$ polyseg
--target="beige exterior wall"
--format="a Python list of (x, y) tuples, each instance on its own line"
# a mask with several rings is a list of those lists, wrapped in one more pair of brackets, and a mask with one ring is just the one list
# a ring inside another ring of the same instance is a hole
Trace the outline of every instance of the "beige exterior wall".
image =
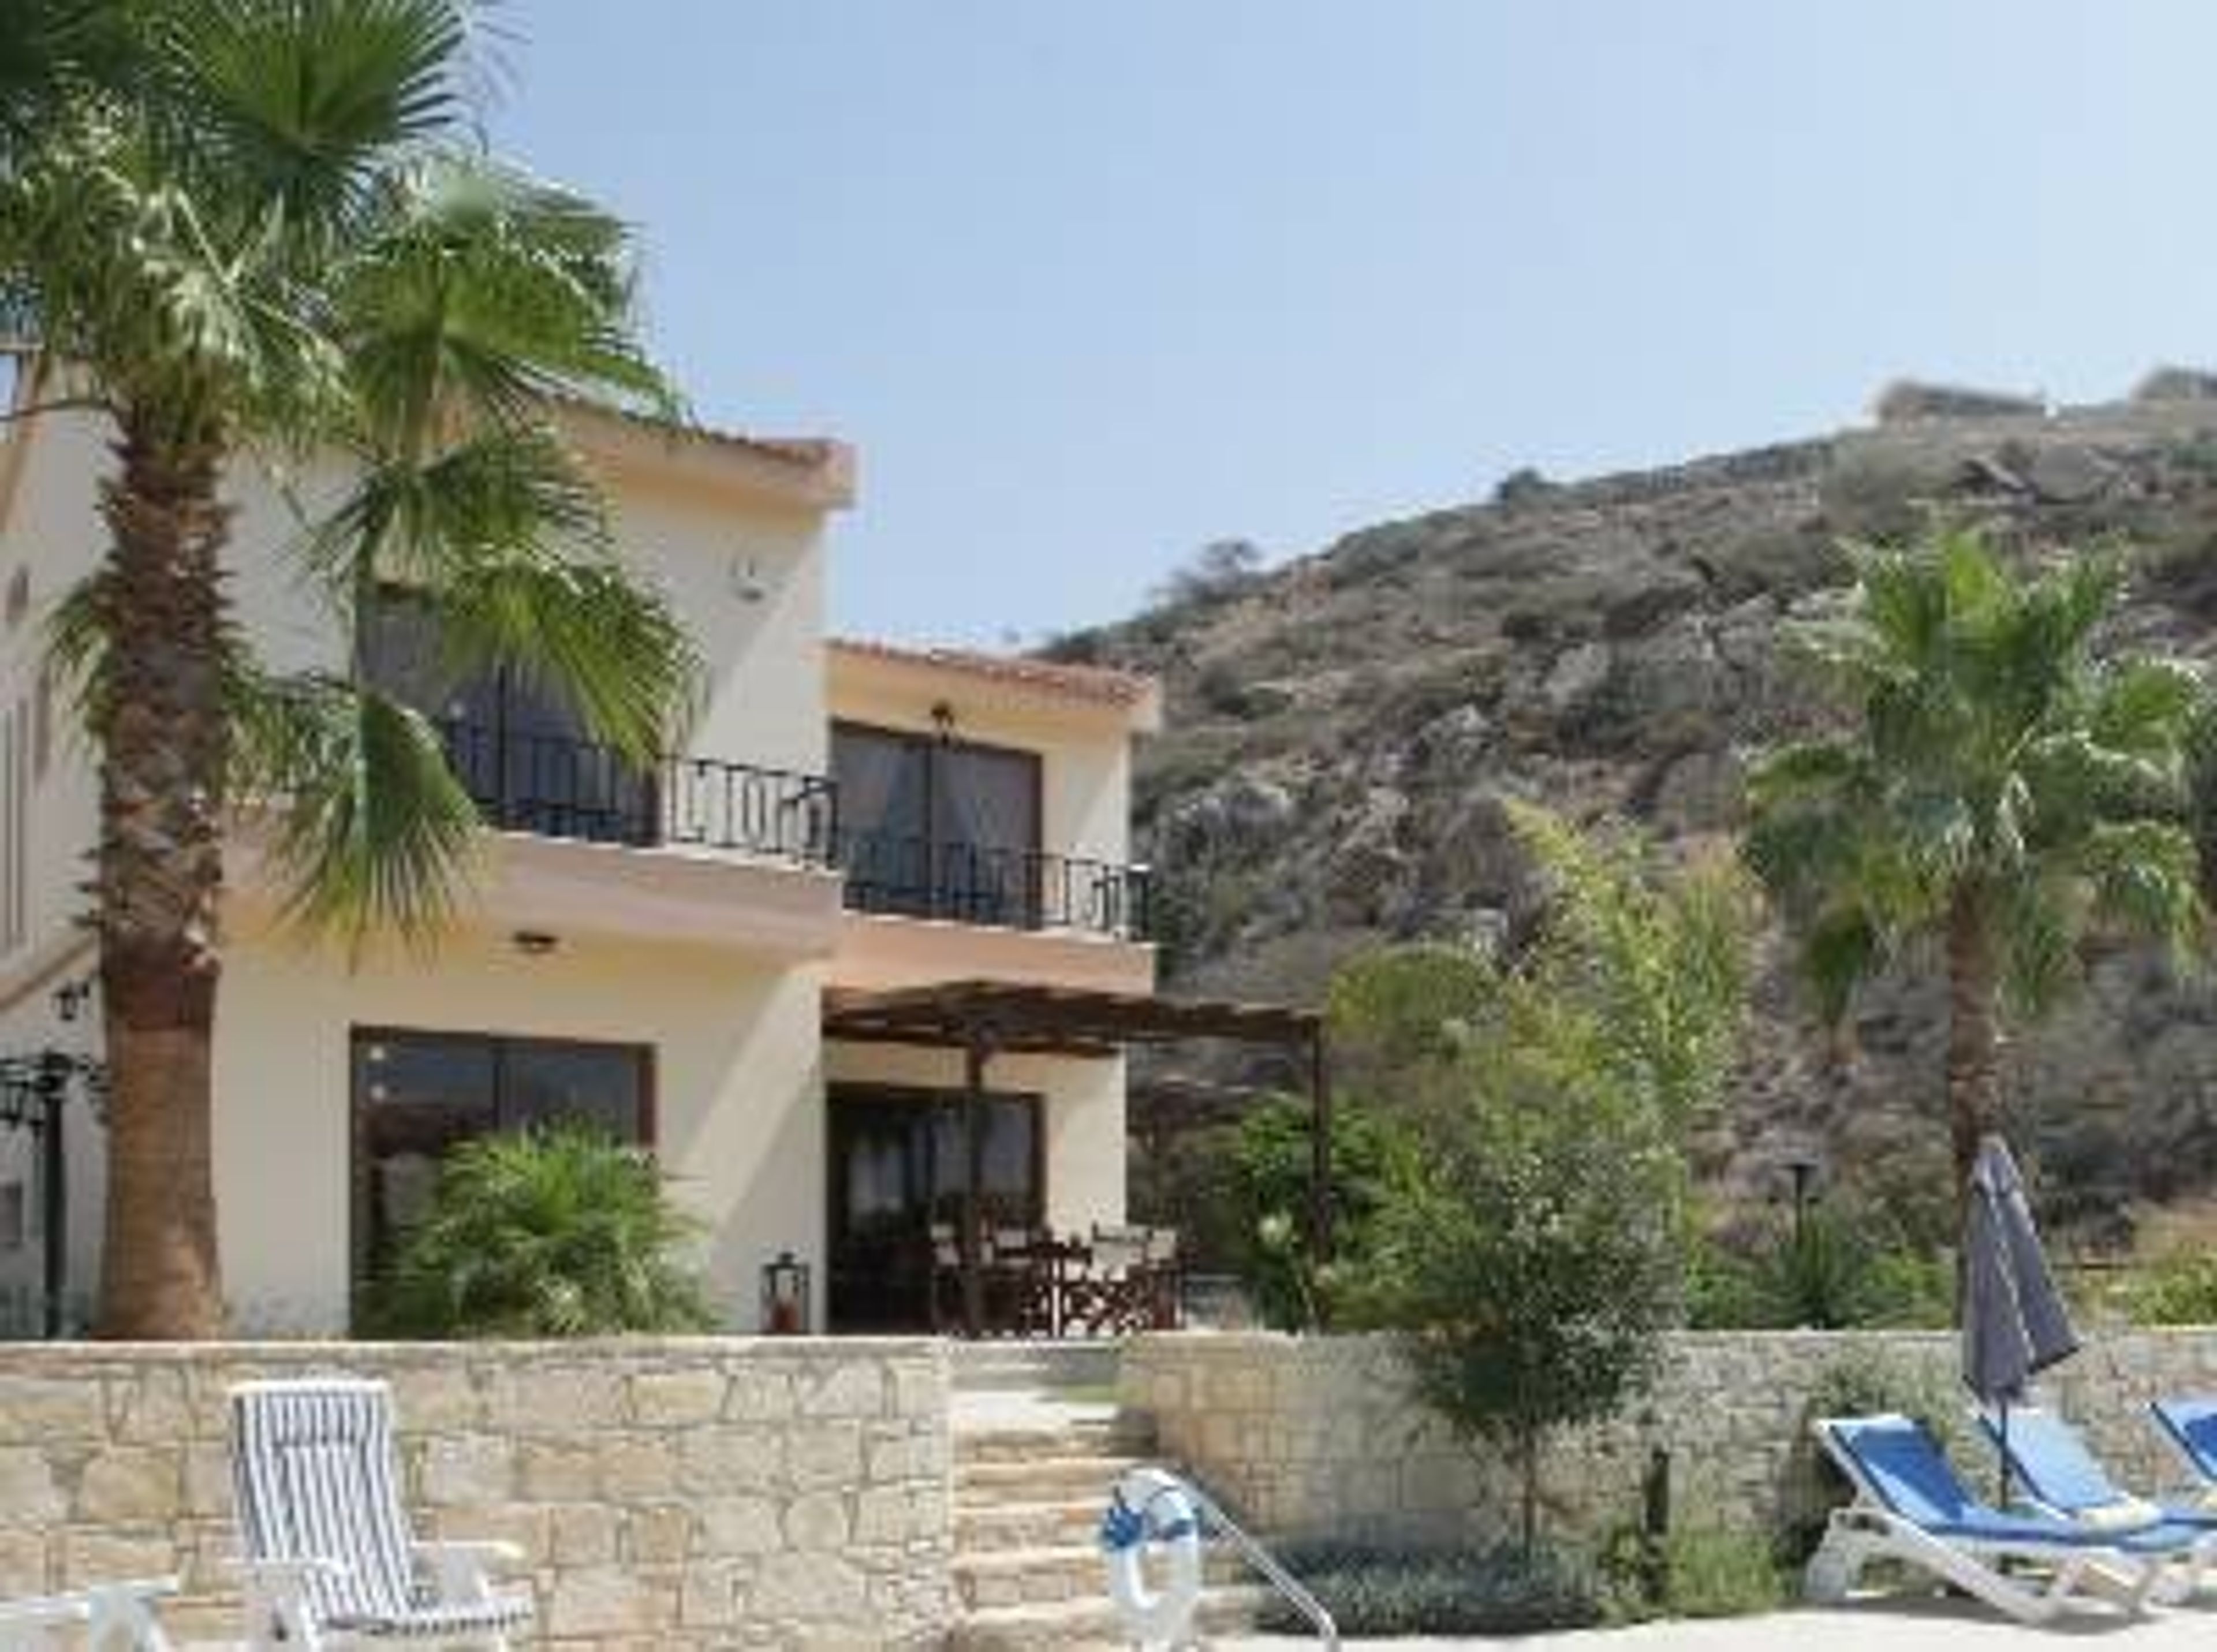
[[(113, 462), (90, 420), (69, 417), (8, 428), (0, 436), (0, 592), (21, 585), (28, 602), (12, 620), (0, 611), (0, 715), (34, 721), (46, 633), (59, 599), (96, 566), (102, 548), (96, 480)], [(28, 908), (21, 925), (0, 927), (0, 968), (21, 972), (71, 939), (82, 904), (83, 857), (93, 838), (95, 787), (84, 746), (59, 693), (52, 696), (48, 763), (41, 774), (34, 763), (21, 837), (0, 820), (0, 839), (10, 858), (20, 853)]]
[[(1012, 1055), (994, 1058), (988, 1065), (986, 1084), (994, 1092), (1036, 1094), (1042, 1098), (1047, 1222), (1059, 1233), (1085, 1233), (1094, 1223), (1117, 1225), (1126, 1218), (1125, 1060), (1087, 1059)], [(825, 1045), (824, 1068), (830, 1084), (878, 1084), (960, 1092), (965, 1080), (960, 1052), (899, 1046), (832, 1043)]]
[(1073, 931), (1030, 932), (884, 914), (848, 913), (843, 917), (831, 974), (831, 984), (843, 988), (882, 991), (948, 981), (986, 981), (1037, 983), (1084, 990), (1143, 994), (1153, 988), (1155, 957), (1153, 946)]
[(820, 1254), (824, 1173), (818, 984), (814, 971), (701, 949), (585, 939), (539, 957), (520, 954), (503, 933), (476, 931), (450, 937), (433, 969), (388, 953), (350, 973), (343, 957), (274, 939), (235, 947), (221, 987), (216, 1054), (218, 1191), (225, 1272), (238, 1327), (256, 1334), (330, 1333), (346, 1327), (351, 1218), (350, 1033), (356, 1027), (480, 1032), (651, 1044), (653, 1053), (656, 1148), (682, 1199), (708, 1224), (704, 1254), (716, 1301), (733, 1327), (755, 1328), (760, 1265), (782, 1248)]
[[(688, 627), (707, 671), (685, 747), (703, 758), (809, 774), (823, 774), (828, 758), (824, 690), (823, 513), (839, 496), (810, 497), (797, 481), (782, 498), (756, 461), (716, 462), (714, 444), (682, 443), (596, 421), (578, 432), (609, 491), (619, 553), (638, 577), (665, 592)], [(0, 616), (0, 807), (4, 807), (9, 719), (34, 722), (44, 635), (59, 599), (97, 565), (104, 543), (97, 514), (97, 480), (113, 466), (101, 429), (85, 416), (55, 416), (4, 429), (0, 439), (0, 594), (21, 572), (28, 581), (28, 604), (12, 623)], [(339, 496), (343, 480), (331, 469), (276, 476), (244, 462), (227, 479), (225, 495), (236, 507), (229, 563), (238, 622), (270, 667), (286, 671), (335, 667), (343, 659), (343, 639), (318, 590), (301, 578), (295, 548), (304, 523)], [(18, 925), (0, 924), (0, 1005), (5, 1005), (7, 968), (70, 933), (81, 908), (82, 859), (93, 838), (95, 790), (89, 756), (62, 703), (52, 706), (50, 767), (31, 783), (21, 880), (28, 909)]]
[(1129, 857), (1129, 802), (1132, 716), (1121, 708), (1054, 696), (953, 670), (936, 670), (906, 662), (880, 661), (843, 653), (835, 655), (829, 668), (830, 709), (832, 718), (929, 735), (939, 732), (931, 712), (942, 705), (953, 714), (952, 733), (960, 739), (1038, 752), (1042, 758), (1042, 845), (1048, 851), (1117, 863)]

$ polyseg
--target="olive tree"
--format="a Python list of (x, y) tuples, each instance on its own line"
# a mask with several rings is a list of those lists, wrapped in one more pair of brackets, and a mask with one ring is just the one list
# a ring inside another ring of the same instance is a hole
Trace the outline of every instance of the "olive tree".
[[(1522, 954), (1486, 970), (1405, 969), (1395, 1002), (1427, 1024), (1399, 1029), (1411, 1057), (1410, 1127), (1420, 1145), (1395, 1201), (1373, 1221), (1367, 1312), (1399, 1332), (1417, 1393), (1467, 1443), (1505, 1451), (1522, 1479), (1521, 1536), (1528, 1555), (1537, 1540), (1541, 1453), (1550, 1432), (1610, 1414), (1651, 1376), (1663, 1332), (1680, 1319), (1685, 1247), (1684, 1131), (1715, 1104), (1734, 1050), (1744, 1005), (1748, 916), (1743, 886), (1727, 867), (1668, 868), (1630, 837), (1583, 836), (1541, 810), (1519, 809), (1515, 825), (1554, 893), (1539, 935)], [(1393, 1021), (1374, 990), (1394, 974), (1373, 967), (1362, 997), (1372, 1021)]]

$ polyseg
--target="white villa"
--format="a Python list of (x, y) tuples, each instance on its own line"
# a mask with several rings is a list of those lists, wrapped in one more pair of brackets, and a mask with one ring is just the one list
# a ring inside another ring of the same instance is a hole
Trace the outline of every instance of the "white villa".
[[(357, 964), (279, 929), (250, 831), (234, 835), (216, 1055), (217, 1183), (224, 1275), (241, 1331), (324, 1334), (347, 1330), (355, 1289), (422, 1199), (441, 1150), (472, 1135), (581, 1114), (652, 1148), (707, 1229), (710, 1284), (734, 1329), (757, 1328), (764, 1265), (787, 1252), (811, 1268), (814, 1327), (923, 1329), (938, 1308), (929, 1228), (961, 1200), (964, 1086), (984, 1075), (978, 1204), (992, 1220), (1079, 1232), (1125, 1216), (1125, 1067), (1115, 1042), (983, 1041), (978, 1026), (917, 1017), (935, 987), (1133, 1003), (1153, 990), (1144, 872), (1127, 864), (1130, 745), (1160, 716), (1153, 684), (1114, 671), (826, 636), (826, 523), (855, 498), (851, 455), (837, 442), (763, 440), (577, 412), (571, 433), (605, 483), (626, 559), (673, 595), (711, 673), (686, 749), (651, 774), (627, 770), (520, 685), (489, 677), (427, 704), (491, 825), (473, 901), (431, 957), (380, 947)], [(0, 1058), (99, 1054), (99, 1006), (79, 886), (95, 825), (93, 770), (40, 661), (46, 618), (102, 553), (95, 482), (108, 461), (101, 430), (81, 416), (45, 414), (0, 431)], [(43, 1186), (36, 1135), (0, 1128), (0, 1286), (28, 1296), (52, 1267), (79, 1294), (96, 1278), (102, 1191), (96, 1109), (66, 1106), (63, 1187)], [(337, 665), (341, 639), (280, 549), (299, 526), (275, 490), (240, 473), (232, 557), (240, 617), (274, 665)], [(405, 685), (413, 616), (398, 602), (390, 616), (392, 681)], [(65, 1250), (42, 1254), (40, 1212), (66, 1193)]]

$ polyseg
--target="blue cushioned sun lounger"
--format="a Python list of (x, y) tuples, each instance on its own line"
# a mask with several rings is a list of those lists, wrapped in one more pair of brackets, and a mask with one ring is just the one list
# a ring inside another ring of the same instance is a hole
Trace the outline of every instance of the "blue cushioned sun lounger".
[(2171, 1398), (2151, 1402), (2150, 1412), (2159, 1428), (2200, 1479), (2217, 1488), (2217, 1398)]
[[(1822, 1419), (1815, 1424), (1817, 1437), (1856, 1489), (1856, 1502), (1835, 1513), (1807, 1572), (1808, 1593), (1814, 1600), (1837, 1601), (1848, 1594), (1870, 1561), (1888, 1558), (1913, 1566), (2025, 1623), (2045, 1623), (2064, 1610), (2106, 1603), (2139, 1612), (2169, 1573), (2194, 1560), (2196, 1535), (2152, 1518), (2144, 1526), (2101, 1530), (2049, 1514), (1999, 1511), (1973, 1497), (1950, 1465), (1939, 1443), (1921, 1423), (1889, 1413), (1868, 1417)], [(1999, 1568), (2005, 1559), (2035, 1562), (2051, 1574), (2044, 1588)]]
[(2195, 1503), (2161, 1503), (2143, 1500), (2118, 1485), (2073, 1426), (2054, 1413), (2038, 1407), (2011, 1407), (2004, 1422), (1994, 1414), (1980, 1414), (1981, 1424), (2005, 1459), (2012, 1484), (2042, 1510), (2100, 1530), (2131, 1529), (2142, 1535), (2163, 1531), (2192, 1546), (2192, 1558), (2183, 1575), (2176, 1574), (2158, 1592), (2158, 1598), (2171, 1598), (2196, 1590), (2209, 1559), (2217, 1554), (2217, 1510)]

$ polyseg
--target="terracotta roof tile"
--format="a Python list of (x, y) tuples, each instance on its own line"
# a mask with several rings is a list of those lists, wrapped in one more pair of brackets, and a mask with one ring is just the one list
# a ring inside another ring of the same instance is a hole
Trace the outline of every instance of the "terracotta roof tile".
[(843, 443), (830, 438), (769, 436), (682, 419), (671, 419), (633, 409), (562, 394), (556, 400), (589, 416), (596, 415), (679, 439), (695, 439), (745, 450), (794, 464), (818, 469), (840, 462), (846, 451)]
[(828, 644), (833, 650), (860, 657), (952, 671), (1053, 694), (1127, 708), (1142, 706), (1154, 696), (1158, 687), (1152, 678), (1109, 668), (1063, 664), (1030, 657), (993, 654), (972, 650), (932, 647), (908, 647), (869, 639), (834, 638)]

